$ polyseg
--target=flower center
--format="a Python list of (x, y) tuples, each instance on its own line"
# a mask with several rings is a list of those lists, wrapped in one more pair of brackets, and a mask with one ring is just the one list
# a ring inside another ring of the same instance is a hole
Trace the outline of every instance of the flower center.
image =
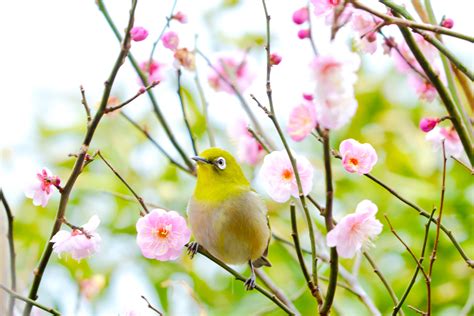
[(353, 165), (353, 166), (357, 166), (359, 163), (358, 159), (354, 158), (350, 158), (349, 161), (349, 163)]
[(292, 170), (288, 169), (284, 169), (282, 173), (282, 178), (287, 181), (292, 179), (293, 178), (293, 174)]
[(166, 225), (166, 226), (159, 228), (156, 232), (156, 236), (159, 238), (167, 238), (167, 237), (169, 234), (171, 229), (171, 225)]

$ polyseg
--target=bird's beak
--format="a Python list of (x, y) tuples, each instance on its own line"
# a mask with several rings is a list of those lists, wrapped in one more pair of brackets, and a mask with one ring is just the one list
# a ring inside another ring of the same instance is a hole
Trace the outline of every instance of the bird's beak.
[(203, 163), (210, 164), (212, 163), (208, 160), (204, 158), (197, 156), (192, 157), (190, 158), (192, 159), (198, 163), (200, 162)]

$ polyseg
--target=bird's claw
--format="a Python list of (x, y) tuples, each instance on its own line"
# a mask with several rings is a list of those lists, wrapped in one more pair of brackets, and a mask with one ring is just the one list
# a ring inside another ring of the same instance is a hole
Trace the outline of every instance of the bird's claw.
[(247, 279), (244, 283), (244, 285), (247, 291), (252, 290), (256, 287), (256, 283), (255, 276), (252, 275), (251, 277)]
[(198, 251), (199, 247), (199, 244), (196, 242), (192, 242), (188, 244), (187, 249), (187, 253), (190, 257), (192, 259)]

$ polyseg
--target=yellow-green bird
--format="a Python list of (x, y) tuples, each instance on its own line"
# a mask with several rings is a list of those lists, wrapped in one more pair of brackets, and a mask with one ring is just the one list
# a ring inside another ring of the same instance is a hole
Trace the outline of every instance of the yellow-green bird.
[(208, 148), (192, 159), (197, 162), (197, 181), (193, 195), (189, 202), (187, 211), (191, 228), (196, 241), (188, 247), (192, 257), (197, 251), (200, 245), (214, 256), (228, 264), (238, 264), (249, 263), (251, 270), (251, 277), (245, 281), (245, 288), (249, 290), (255, 288), (255, 275), (254, 268), (271, 265), (267, 259), (268, 247), (271, 235), (265, 204), (256, 192), (254, 192), (236, 160), (229, 152), (219, 148)]

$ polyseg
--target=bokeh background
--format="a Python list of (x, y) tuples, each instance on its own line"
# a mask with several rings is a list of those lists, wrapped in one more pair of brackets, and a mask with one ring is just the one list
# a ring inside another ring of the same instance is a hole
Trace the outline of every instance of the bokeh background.
[[(65, 181), (74, 162), (67, 154), (78, 151), (85, 129), (85, 116), (80, 101), (79, 84), (84, 85), (90, 105), (99, 102), (103, 86), (118, 53), (119, 46), (94, 1), (55, 1), (17, 1), (0, 4), (0, 24), (3, 41), (0, 57), (0, 182), (15, 214), (15, 236), (19, 293), (27, 293), (35, 266), (47, 241), (60, 197), (56, 193), (46, 208), (36, 207), (24, 195), (25, 186), (41, 167), (46, 166)], [(62, 311), (66, 315), (122, 315), (132, 308), (140, 311), (140, 315), (152, 314), (139, 295), (144, 295), (167, 315), (281, 315), (272, 303), (258, 293), (244, 291), (242, 284), (205, 258), (198, 256), (192, 261), (184, 255), (177, 262), (159, 262), (143, 258), (135, 242), (139, 205), (122, 197), (131, 195), (102, 162), (96, 161), (81, 175), (72, 194), (67, 213), (68, 220), (80, 226), (96, 213), (102, 221), (99, 231), (103, 239), (101, 253), (79, 263), (69, 258), (52, 257), (39, 292), (39, 300)], [(351, 123), (332, 135), (332, 146), (337, 147), (342, 139), (352, 138), (371, 143), (376, 149), (380, 159), (372, 174), (427, 210), (439, 204), (441, 177), (441, 152), (434, 152), (417, 125), (421, 116), (445, 116), (444, 108), (438, 101), (428, 104), (419, 101), (406, 79), (394, 70), (392, 60), (379, 50), (375, 55), (364, 56), (355, 93), (360, 106)], [(265, 101), (264, 16), (260, 1), (216, 0), (203, 1), (179, 0), (176, 8), (188, 15), (188, 24), (171, 23), (171, 29), (179, 33), (183, 45), (192, 48), (197, 33), (199, 48), (211, 58), (218, 52), (248, 49), (257, 78), (244, 94), (250, 103), (249, 92)], [(149, 141), (120, 116), (106, 116), (100, 125), (92, 144), (92, 149), (99, 149), (145, 200), (185, 214), (187, 201), (191, 195), (195, 179), (171, 166)], [(403, 293), (416, 267), (412, 259), (387, 228), (382, 214), (387, 214), (398, 232), (417, 254), (420, 250), (426, 219), (366, 178), (347, 174), (336, 159), (333, 168), (336, 190), (335, 219), (354, 211), (359, 200), (370, 199), (379, 206), (378, 218), (385, 224), (383, 232), (369, 251), (399, 297)], [(289, 111), (301, 100), (301, 93), (314, 90), (308, 66), (313, 55), (308, 42), (297, 39), (298, 27), (291, 22), (291, 14), (305, 2), (268, 0), (272, 19), (272, 49), (283, 57), (282, 63), (273, 69), (274, 98), (279, 119), (285, 127)], [(459, 315), (474, 299), (473, 274), (445, 235), (441, 234), (433, 281), (433, 300), (435, 315)], [(468, 255), (474, 255), (472, 239), (474, 188), (471, 175), (458, 164), (448, 161), (447, 188), (443, 221), (454, 233)], [(312, 315), (317, 305), (306, 289), (293, 249), (272, 240), (269, 258), (274, 266), (264, 271), (292, 298), (302, 315)], [(209, 104), (210, 124), (217, 135), (217, 145), (235, 153), (237, 149), (227, 134), (227, 127), (239, 116), (245, 116), (236, 97), (210, 90), (205, 77), (211, 71), (199, 57), (198, 70)], [(167, 65), (163, 82), (153, 90), (178, 140), (191, 157), (192, 151), (184, 126), (176, 93), (176, 77), (171, 53), (159, 43), (155, 57)], [(145, 42), (133, 43), (131, 51), (138, 60), (146, 60), (172, 6), (172, 1), (139, 1), (135, 24), (145, 26), (151, 33)], [(364, 258), (340, 261), (349, 270), (360, 264), (358, 280), (384, 315), (391, 311), (392, 301)], [(174, 157), (179, 159), (155, 117), (147, 96), (142, 96), (125, 108), (125, 112), (148, 128), (152, 136)], [(450, 1), (432, 0), (439, 19), (443, 14), (454, 19), (456, 31), (472, 33), (472, 1)], [(205, 122), (192, 73), (185, 71), (183, 77), (193, 129), (199, 137), (199, 149), (208, 147)], [(289, 142), (296, 152), (306, 154), (316, 169), (313, 196), (324, 202), (322, 147), (315, 139), (308, 138), (301, 143)], [(337, 289), (334, 315), (367, 315), (368, 311), (354, 295), (342, 288)], [(125, 63), (116, 80), (113, 95), (124, 101), (139, 89), (137, 77), (129, 63)], [(273, 203), (267, 198), (273, 231), (286, 239), (290, 238), (289, 205)], [(97, 275), (104, 276), (105, 286), (96, 296), (87, 300), (79, 290), (79, 281)], [(120, 30), (125, 27), (130, 1), (107, 1), (106, 5)], [(468, 66), (473, 67), (474, 47), (458, 40), (446, 39), (447, 44)], [(420, 276), (405, 304), (423, 308), (427, 302), (424, 281)], [(328, 46), (329, 32), (323, 21), (314, 21), (315, 43), (322, 52)], [(2, 283), (7, 283), (7, 242), (2, 238), (0, 244)], [(281, 145), (268, 120), (256, 106), (252, 109), (277, 145)], [(259, 167), (243, 166), (257, 191), (264, 195), (257, 176)], [(309, 249), (305, 224), (302, 219), (299, 226), (303, 243)], [(342, 30), (336, 40), (351, 44), (350, 32)], [(321, 218), (312, 210), (318, 229), (325, 231)], [(328, 276), (328, 266), (320, 263), (320, 274)], [(0, 217), (3, 231), (6, 219), (2, 210)], [(235, 267), (246, 275), (245, 267)], [(432, 249), (433, 233), (428, 244)], [(415, 313), (405, 308), (408, 316)]]

